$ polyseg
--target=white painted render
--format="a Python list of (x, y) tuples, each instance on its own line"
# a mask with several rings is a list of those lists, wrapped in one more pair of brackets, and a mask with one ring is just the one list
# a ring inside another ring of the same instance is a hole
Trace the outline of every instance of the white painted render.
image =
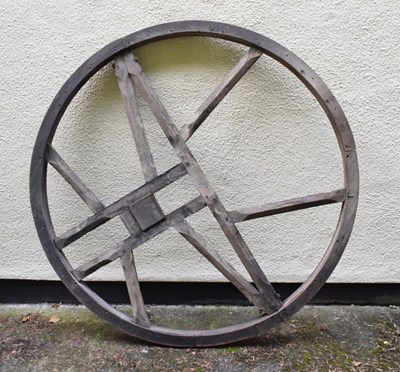
[[(303, 0), (289, 1), (263, 0), (219, 2), (202, 0), (172, 1), (59, 1), (2, 0), (0, 7), (0, 79), (0, 172), (0, 279), (57, 279), (40, 246), (30, 212), (28, 185), (31, 151), (43, 117), (57, 91), (78, 66), (101, 47), (122, 36), (152, 25), (179, 20), (199, 19), (225, 22), (251, 29), (277, 41), (306, 61), (328, 85), (346, 113), (356, 140), (360, 166), (360, 201), (355, 227), (344, 255), (330, 280), (334, 282), (400, 282), (400, 153), (400, 9), (396, 1), (335, 0), (327, 1)], [(319, 106), (304, 86), (282, 66), (264, 55), (206, 121), (188, 143), (228, 210), (342, 188), (342, 175), (340, 154), (333, 131)], [(109, 204), (143, 183), (140, 167), (112, 68), (108, 67), (91, 80), (76, 97), (62, 120), (54, 142), (56, 149), (105, 203)], [(244, 50), (232, 43), (195, 38), (184, 38), (143, 47), (135, 53), (177, 126), (181, 126), (241, 56)], [(304, 280), (315, 267), (328, 245), (337, 221), (340, 205), (336, 204), (247, 222), (237, 225), (271, 281), (296, 282)], [(137, 249), (136, 258), (140, 279), (145, 280), (221, 281), (223, 277), (174, 231), (170, 230)], [(89, 215), (89, 210), (58, 174), (51, 170), (49, 176), (49, 198), (54, 225), (58, 234)], [(64, 250), (73, 264), (82, 263), (126, 236), (120, 222), (114, 220)], [(139, 96), (139, 105), (160, 174), (178, 161), (148, 109)], [(241, 270), (238, 259), (209, 212), (204, 210), (189, 219), (221, 253)], [(187, 178), (157, 194), (164, 209), (169, 211), (198, 194)], [(89, 276), (97, 280), (118, 280), (124, 277), (118, 261)]]

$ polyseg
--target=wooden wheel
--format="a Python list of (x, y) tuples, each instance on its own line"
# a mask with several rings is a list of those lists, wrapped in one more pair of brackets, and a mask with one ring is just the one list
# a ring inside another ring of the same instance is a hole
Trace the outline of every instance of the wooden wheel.
[[(106, 46), (86, 61), (66, 82), (53, 101), (45, 117), (37, 138), (32, 158), (30, 181), (31, 204), (38, 235), (49, 260), (62, 281), (79, 300), (99, 316), (126, 333), (155, 343), (176, 346), (212, 346), (238, 341), (257, 335), (292, 315), (305, 305), (323, 285), (337, 264), (349, 238), (355, 217), (358, 197), (358, 164), (353, 136), (344, 114), (333, 95), (313, 70), (292, 53), (272, 40), (251, 31), (227, 24), (199, 21), (187, 21), (156, 26), (129, 35)], [(232, 211), (227, 211), (190, 150), (186, 142), (195, 132), (211, 112), (262, 54), (268, 55), (289, 69), (313, 94), (327, 115), (335, 132), (343, 160), (344, 184), (343, 189)], [(169, 329), (151, 324), (144, 305), (135, 266), (133, 249), (169, 228), (173, 228), (201, 253), (253, 304), (263, 311), (262, 315), (238, 324), (209, 330), (183, 330)], [(52, 146), (52, 141), (58, 125), (68, 105), (79, 90), (101, 67), (114, 62), (116, 77), (122, 95), (143, 171), (145, 184), (106, 207), (69, 166)], [(181, 36), (200, 36), (230, 40), (249, 47), (244, 56), (200, 106), (191, 121), (178, 130), (133, 54), (135, 48), (157, 41)], [(328, 248), (310, 277), (284, 301), (280, 299), (235, 226), (242, 221), (321, 205), (340, 202), (342, 206), (336, 230)], [(57, 237), (53, 228), (47, 200), (47, 168), (49, 164), (61, 174), (94, 213)], [(129, 237), (78, 267), (72, 267), (63, 252), (63, 248), (114, 217), (120, 217), (129, 233)], [(85, 284), (84, 279), (101, 267), (121, 258), (134, 316), (129, 316), (104, 301)], [(180, 160), (178, 164), (163, 174), (157, 174), (150, 148), (135, 100), (134, 85), (139, 90)], [(185, 219), (205, 207), (209, 208), (252, 279), (254, 286), (226, 261)], [(154, 194), (185, 175), (191, 177), (200, 195), (165, 216)]]

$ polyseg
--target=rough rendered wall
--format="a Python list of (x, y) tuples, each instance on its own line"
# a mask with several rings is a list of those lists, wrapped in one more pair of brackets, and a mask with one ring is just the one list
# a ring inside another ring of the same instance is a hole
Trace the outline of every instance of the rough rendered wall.
[[(29, 206), (28, 177), (31, 151), (43, 116), (61, 85), (82, 62), (101, 47), (119, 37), (154, 24), (187, 19), (202, 19), (226, 22), (252, 29), (281, 43), (307, 62), (330, 87), (344, 109), (354, 133), (359, 155), (361, 183), (359, 211), (353, 234), (343, 257), (331, 280), (337, 282), (398, 282), (400, 278), (399, 252), (400, 208), (400, 132), (398, 123), (400, 115), (400, 9), (395, 1), (334, 0), (330, 1), (283, 1), (264, 0), (217, 2), (204, 0), (172, 1), (59, 1), (2, 0), (0, 16), (1, 61), (0, 66), (0, 153), (1, 165), (0, 188), (1, 278), (52, 279), (57, 278), (42, 251), (33, 224)], [(226, 98), (190, 141), (191, 148), (227, 207), (249, 206), (314, 193), (342, 188), (341, 162), (335, 137), (322, 111), (306, 89), (284, 68), (264, 56)], [(110, 203), (142, 183), (142, 176), (113, 72), (111, 67), (104, 69), (77, 95), (62, 121), (54, 143), (59, 152), (105, 203)], [(181, 126), (244, 52), (235, 44), (195, 38), (164, 42), (141, 48), (136, 55), (177, 125)], [(294, 282), (304, 280), (315, 266), (328, 244), (335, 227), (340, 205), (331, 205), (310, 210), (276, 216), (241, 224), (240, 230), (271, 281)], [(140, 277), (144, 280), (221, 280), (221, 276), (193, 249), (171, 230), (139, 248), (136, 255)], [(49, 197), (55, 228), (58, 233), (88, 215), (88, 209), (52, 169), (49, 175)], [(80, 263), (124, 237), (125, 233), (119, 222), (113, 221), (66, 249), (67, 256), (74, 254), (73, 264)], [(173, 153), (148, 109), (139, 96), (139, 104), (160, 173), (176, 163)], [(205, 210), (189, 219), (233, 264), (238, 262), (209, 212)], [(186, 179), (158, 194), (162, 205), (168, 212), (196, 194), (193, 187)], [(122, 269), (115, 263), (91, 275), (92, 279), (122, 279)]]

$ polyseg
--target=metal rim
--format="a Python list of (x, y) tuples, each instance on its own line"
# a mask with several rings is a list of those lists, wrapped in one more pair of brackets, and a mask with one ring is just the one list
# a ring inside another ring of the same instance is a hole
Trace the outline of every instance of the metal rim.
[[(39, 237), (48, 258), (58, 275), (67, 287), (82, 303), (99, 316), (122, 331), (142, 339), (160, 344), (175, 346), (207, 346), (224, 344), (234, 342), (258, 335), (297, 312), (301, 308), (314, 296), (326, 281), (339, 261), (350, 235), (355, 217), (358, 198), (358, 165), (355, 144), (349, 125), (343, 112), (332, 94), (317, 74), (295, 55), (277, 43), (257, 33), (233, 25), (204, 21), (186, 21), (159, 25), (142, 30), (115, 41), (94, 54), (76, 70), (59, 91), (46, 114), (37, 137), (32, 157), (30, 177), (30, 190), (32, 211)], [(55, 247), (54, 240), (55, 236), (48, 208), (46, 182), (47, 172), (46, 149), (52, 141), (59, 122), (71, 100), (80, 89), (98, 70), (124, 51), (160, 40), (184, 36), (205, 36), (229, 40), (251, 47), (255, 47), (282, 64), (297, 76), (316, 98), (328, 117), (335, 132), (342, 156), (344, 173), (344, 188), (346, 193), (336, 231), (326, 252), (310, 277), (285, 301), (280, 309), (271, 314), (234, 326), (204, 331), (186, 331), (170, 330), (160, 327), (145, 328), (133, 322), (131, 318), (116, 310), (93, 292), (83, 283), (76, 280), (71, 273), (72, 268), (62, 253)]]

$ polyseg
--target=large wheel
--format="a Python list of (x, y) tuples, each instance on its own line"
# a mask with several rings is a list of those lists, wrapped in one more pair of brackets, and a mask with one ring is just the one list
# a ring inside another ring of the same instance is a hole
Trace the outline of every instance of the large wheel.
[[(108, 45), (89, 58), (65, 83), (53, 101), (45, 117), (37, 138), (32, 158), (30, 181), (31, 204), (38, 235), (49, 260), (64, 284), (82, 303), (99, 316), (126, 333), (154, 343), (176, 346), (209, 346), (230, 343), (258, 335), (297, 312), (314, 296), (326, 281), (339, 261), (350, 235), (355, 217), (358, 197), (358, 168), (355, 144), (350, 128), (343, 112), (332, 94), (316, 73), (295, 55), (275, 42), (257, 33), (231, 25), (201, 21), (187, 21), (156, 26), (131, 34)], [(262, 54), (273, 58), (291, 71), (313, 94), (327, 115), (335, 133), (343, 161), (343, 189), (228, 212), (189, 149), (187, 142), (211, 112)], [(169, 228), (173, 228), (217, 268), (263, 314), (251, 320), (220, 328), (204, 330), (185, 330), (169, 329), (151, 324), (142, 298), (133, 255), (134, 249)], [(122, 95), (143, 171), (145, 183), (111, 205), (105, 206), (61, 157), (52, 144), (57, 127), (67, 107), (80, 88), (107, 63), (114, 63), (117, 81)], [(138, 47), (157, 41), (183, 37), (199, 36), (229, 40), (249, 47), (243, 57), (215, 89), (195, 113), (191, 121), (178, 130), (133, 54)], [(236, 227), (242, 221), (321, 205), (340, 202), (342, 206), (335, 233), (325, 253), (309, 278), (283, 302), (268, 280)], [(49, 164), (56, 169), (74, 189), (94, 214), (57, 237), (51, 220), (47, 198), (47, 168)], [(63, 248), (114, 217), (120, 217), (129, 233), (129, 237), (78, 267), (72, 267), (63, 252)], [(118, 310), (106, 302), (90, 289), (85, 282), (86, 277), (100, 268), (121, 258), (133, 311), (132, 317)], [(157, 174), (145, 131), (136, 104), (134, 86), (139, 90), (180, 160), (177, 165), (161, 175)], [(193, 228), (185, 219), (205, 207), (209, 208), (252, 279), (252, 284), (215, 250), (208, 241)], [(166, 215), (153, 194), (187, 174), (196, 185), (199, 196)]]

